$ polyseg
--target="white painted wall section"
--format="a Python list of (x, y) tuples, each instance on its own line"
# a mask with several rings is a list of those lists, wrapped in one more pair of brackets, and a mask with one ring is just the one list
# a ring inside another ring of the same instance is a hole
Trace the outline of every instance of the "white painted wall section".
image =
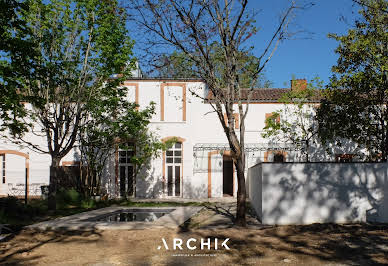
[(387, 216), (388, 210), (387, 198), (388, 194), (388, 165), (384, 163), (262, 163), (249, 169), (250, 196), (253, 207), (263, 224), (302, 224), (330, 222), (340, 223), (345, 222), (388, 222)]

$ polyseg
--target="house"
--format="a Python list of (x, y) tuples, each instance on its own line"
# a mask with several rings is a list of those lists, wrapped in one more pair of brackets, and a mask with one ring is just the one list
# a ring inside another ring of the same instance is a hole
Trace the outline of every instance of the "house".
[[(197, 79), (173, 79), (145, 78), (137, 77), (124, 82), (123, 86), (128, 87), (128, 101), (133, 101), (139, 104), (141, 108), (147, 106), (152, 101), (156, 103), (156, 113), (151, 120), (150, 129), (158, 135), (163, 142), (173, 138), (179, 140), (173, 147), (151, 162), (135, 179), (132, 177), (133, 167), (129, 159), (134, 151), (117, 149), (114, 156), (107, 163), (102, 182), (103, 189), (112, 197), (129, 196), (149, 198), (172, 197), (197, 198), (228, 197), (236, 197), (237, 189), (237, 181), (226, 137), (217, 116), (212, 110), (208, 102), (195, 96), (191, 92), (205, 96), (209, 94), (204, 81)], [(298, 80), (291, 82), (291, 88), (270, 88), (256, 89), (251, 97), (249, 110), (246, 120), (245, 146), (247, 167), (254, 165), (259, 162), (274, 161), (298, 161), (303, 160), (300, 146), (296, 147), (287, 143), (270, 143), (265, 139), (261, 135), (267, 117), (284, 105), (278, 101), (284, 93), (294, 89), (303, 89), (307, 84), (307, 80)], [(50, 159), (48, 155), (40, 154), (1, 138), (0, 143), (0, 195), (8, 195), (21, 190), (16, 189), (18, 184), (23, 185), (27, 177), (30, 185), (38, 187), (42, 184), (48, 184)], [(61, 165), (76, 165), (79, 161), (79, 153), (76, 148), (61, 161)], [(45, 145), (44, 138), (28, 132), (30, 141), (37, 145)], [(334, 161), (335, 157), (327, 154), (321, 149), (320, 157), (315, 160), (322, 160), (322, 153), (327, 161)], [(239, 127), (239, 116), (236, 111), (235, 118), (235, 129)], [(38, 189), (34, 192), (39, 195)], [(314, 103), (319, 103), (318, 98)]]

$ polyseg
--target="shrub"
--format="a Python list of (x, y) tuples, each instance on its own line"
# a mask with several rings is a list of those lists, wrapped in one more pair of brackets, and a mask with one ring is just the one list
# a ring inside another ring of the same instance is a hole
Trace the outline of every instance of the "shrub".
[(95, 200), (94, 200), (90, 198), (86, 199), (85, 199), (81, 201), (81, 208), (89, 209), (94, 208), (96, 207), (96, 203)]
[(61, 188), (57, 193), (57, 203), (59, 207), (64, 207), (68, 205), (79, 205), (81, 201), (81, 196), (79, 192), (78, 192), (73, 188), (69, 189), (65, 189)]

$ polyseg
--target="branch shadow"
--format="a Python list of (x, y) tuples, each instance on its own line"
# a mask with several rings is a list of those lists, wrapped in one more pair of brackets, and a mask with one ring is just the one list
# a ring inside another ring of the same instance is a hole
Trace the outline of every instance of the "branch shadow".
[[(0, 258), (0, 264), (12, 265), (27, 264), (34, 264), (43, 257), (29, 254), (36, 249), (48, 243), (60, 243), (64, 245), (71, 243), (84, 243), (97, 242), (101, 237), (101, 233), (95, 229), (87, 231), (49, 231), (23, 230), (14, 234), (1, 243), (2, 256)], [(89, 238), (93, 236), (93, 240)]]

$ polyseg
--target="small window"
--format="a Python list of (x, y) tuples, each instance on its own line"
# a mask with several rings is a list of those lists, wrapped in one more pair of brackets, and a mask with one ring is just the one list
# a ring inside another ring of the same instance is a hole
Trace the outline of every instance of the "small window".
[(354, 157), (354, 154), (336, 154), (335, 161), (337, 162), (344, 163), (348, 162), (352, 162)]
[(266, 113), (265, 116), (265, 124), (267, 127), (267, 120), (269, 119), (273, 120), (276, 124), (279, 124), (280, 122), (280, 117), (279, 113), (278, 115), (275, 115), (275, 113)]
[(166, 163), (182, 163), (182, 143), (177, 142), (171, 148), (166, 151)]
[(281, 153), (276, 153), (275, 155), (274, 153), (273, 161), (277, 163), (282, 162), (286, 161), (285, 160), (284, 155)]
[(278, 150), (269, 150), (264, 153), (264, 162), (275, 162), (277, 163), (286, 162), (287, 153), (286, 151)]
[[(234, 120), (235, 129), (239, 129), (239, 114), (237, 113), (235, 113), (233, 114)], [(228, 119), (226, 113), (224, 113), (224, 120), (227, 125), (228, 123)]]
[(135, 157), (135, 148), (133, 143), (127, 143), (129, 144), (121, 145), (120, 144), (119, 155), (119, 163), (124, 164), (128, 164), (132, 163), (131, 160), (134, 155)]

